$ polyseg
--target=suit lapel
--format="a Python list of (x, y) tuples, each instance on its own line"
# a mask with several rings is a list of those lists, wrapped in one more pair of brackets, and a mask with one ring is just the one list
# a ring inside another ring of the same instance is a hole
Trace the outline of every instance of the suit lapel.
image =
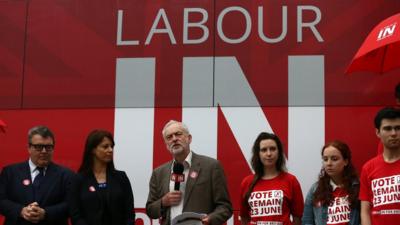
[(192, 160), (191, 167), (188, 174), (185, 192), (184, 196), (183, 209), (186, 207), (188, 199), (190, 199), (190, 196), (194, 186), (195, 186), (198, 179), (199, 173), (200, 175), (201, 166), (197, 156), (193, 151), (192, 154)]
[(114, 179), (117, 179), (115, 175), (111, 173), (115, 173), (111, 171), (107, 171), (106, 174), (106, 180), (107, 184), (106, 193), (106, 200), (109, 204), (111, 201), (111, 195), (113, 187), (112, 189), (112, 187), (118, 182)]
[(34, 195), (33, 190), (31, 173), (30, 170), (29, 163), (27, 160), (27, 162), (22, 164), (22, 165), (19, 169), (19, 173), (21, 176), (22, 177), (18, 177), (18, 182), (23, 185), (23, 189), (27, 190), (22, 193), (25, 193), (27, 201), (28, 202), (30, 203), (34, 201)]
[(170, 174), (167, 176), (162, 176), (162, 182), (161, 180), (162, 188), (162, 196), (169, 192), (170, 191), (170, 187), (171, 173), (172, 175), (171, 170), (173, 161), (171, 161), (163, 168), (163, 172), (162, 170), (161, 174)]
[(87, 191), (93, 192), (90, 190), (94, 190), (92, 189), (96, 190), (94, 191), (98, 200), (101, 204), (103, 204), (102, 199), (101, 197), (100, 197), (98, 184), (96, 179), (93, 173), (92, 171), (88, 176), (88, 187)]
[[(161, 193), (160, 198), (170, 191), (170, 187), (171, 173), (172, 175), (171, 170), (173, 161), (171, 161), (165, 165), (160, 172), (160, 183), (159, 183), (161, 186)], [(166, 213), (166, 218), (162, 218), (168, 221), (170, 220), (170, 209), (169, 207)], [(164, 175), (167, 174), (169, 175)]]

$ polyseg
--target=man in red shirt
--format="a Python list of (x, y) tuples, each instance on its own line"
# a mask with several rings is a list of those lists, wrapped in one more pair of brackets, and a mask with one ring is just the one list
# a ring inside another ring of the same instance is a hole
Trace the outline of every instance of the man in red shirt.
[(379, 111), (375, 118), (376, 135), (380, 140), (383, 146), (383, 153), (365, 163), (362, 169), (360, 183), (360, 192), (359, 197), (361, 201), (361, 215), (362, 225), (379, 225), (396, 224), (400, 219), (400, 110), (395, 108), (388, 107)]
[[(396, 85), (395, 90), (396, 106), (394, 107), (400, 108), (400, 82)], [(378, 156), (379, 155), (383, 153), (383, 146), (381, 142), (379, 142), (377, 152)]]

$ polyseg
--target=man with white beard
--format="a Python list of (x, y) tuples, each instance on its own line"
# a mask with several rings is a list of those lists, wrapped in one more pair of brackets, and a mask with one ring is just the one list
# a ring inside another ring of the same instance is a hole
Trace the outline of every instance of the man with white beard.
[[(181, 122), (170, 120), (164, 127), (162, 134), (167, 148), (173, 156), (174, 159), (162, 165), (154, 170), (151, 176), (148, 199), (146, 205), (146, 211), (149, 217), (155, 219), (161, 219), (160, 225), (170, 225), (173, 218), (185, 212), (192, 212), (204, 214), (200, 221), (205, 225), (220, 225), (226, 222), (232, 216), (232, 207), (223, 170), (219, 162), (215, 159), (194, 153), (190, 148), (192, 137), (186, 125)], [(178, 176), (176, 170), (181, 166), (181, 170)], [(176, 185), (178, 177), (180, 182)]]

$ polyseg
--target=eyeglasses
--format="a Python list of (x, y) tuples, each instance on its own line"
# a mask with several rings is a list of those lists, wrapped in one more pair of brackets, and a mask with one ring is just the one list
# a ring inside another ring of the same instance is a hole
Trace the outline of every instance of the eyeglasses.
[(35, 150), (40, 152), (44, 149), (48, 152), (50, 152), (54, 150), (54, 145), (50, 144), (49, 145), (41, 144), (31, 144), (29, 145), (35, 149)]

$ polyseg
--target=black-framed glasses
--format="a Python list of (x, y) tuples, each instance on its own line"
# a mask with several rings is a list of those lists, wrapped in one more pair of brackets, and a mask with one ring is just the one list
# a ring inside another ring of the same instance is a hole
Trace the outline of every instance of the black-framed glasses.
[(44, 149), (48, 152), (50, 152), (54, 150), (54, 145), (50, 144), (29, 144), (31, 147), (37, 151), (39, 151), (39, 152), (43, 150)]

